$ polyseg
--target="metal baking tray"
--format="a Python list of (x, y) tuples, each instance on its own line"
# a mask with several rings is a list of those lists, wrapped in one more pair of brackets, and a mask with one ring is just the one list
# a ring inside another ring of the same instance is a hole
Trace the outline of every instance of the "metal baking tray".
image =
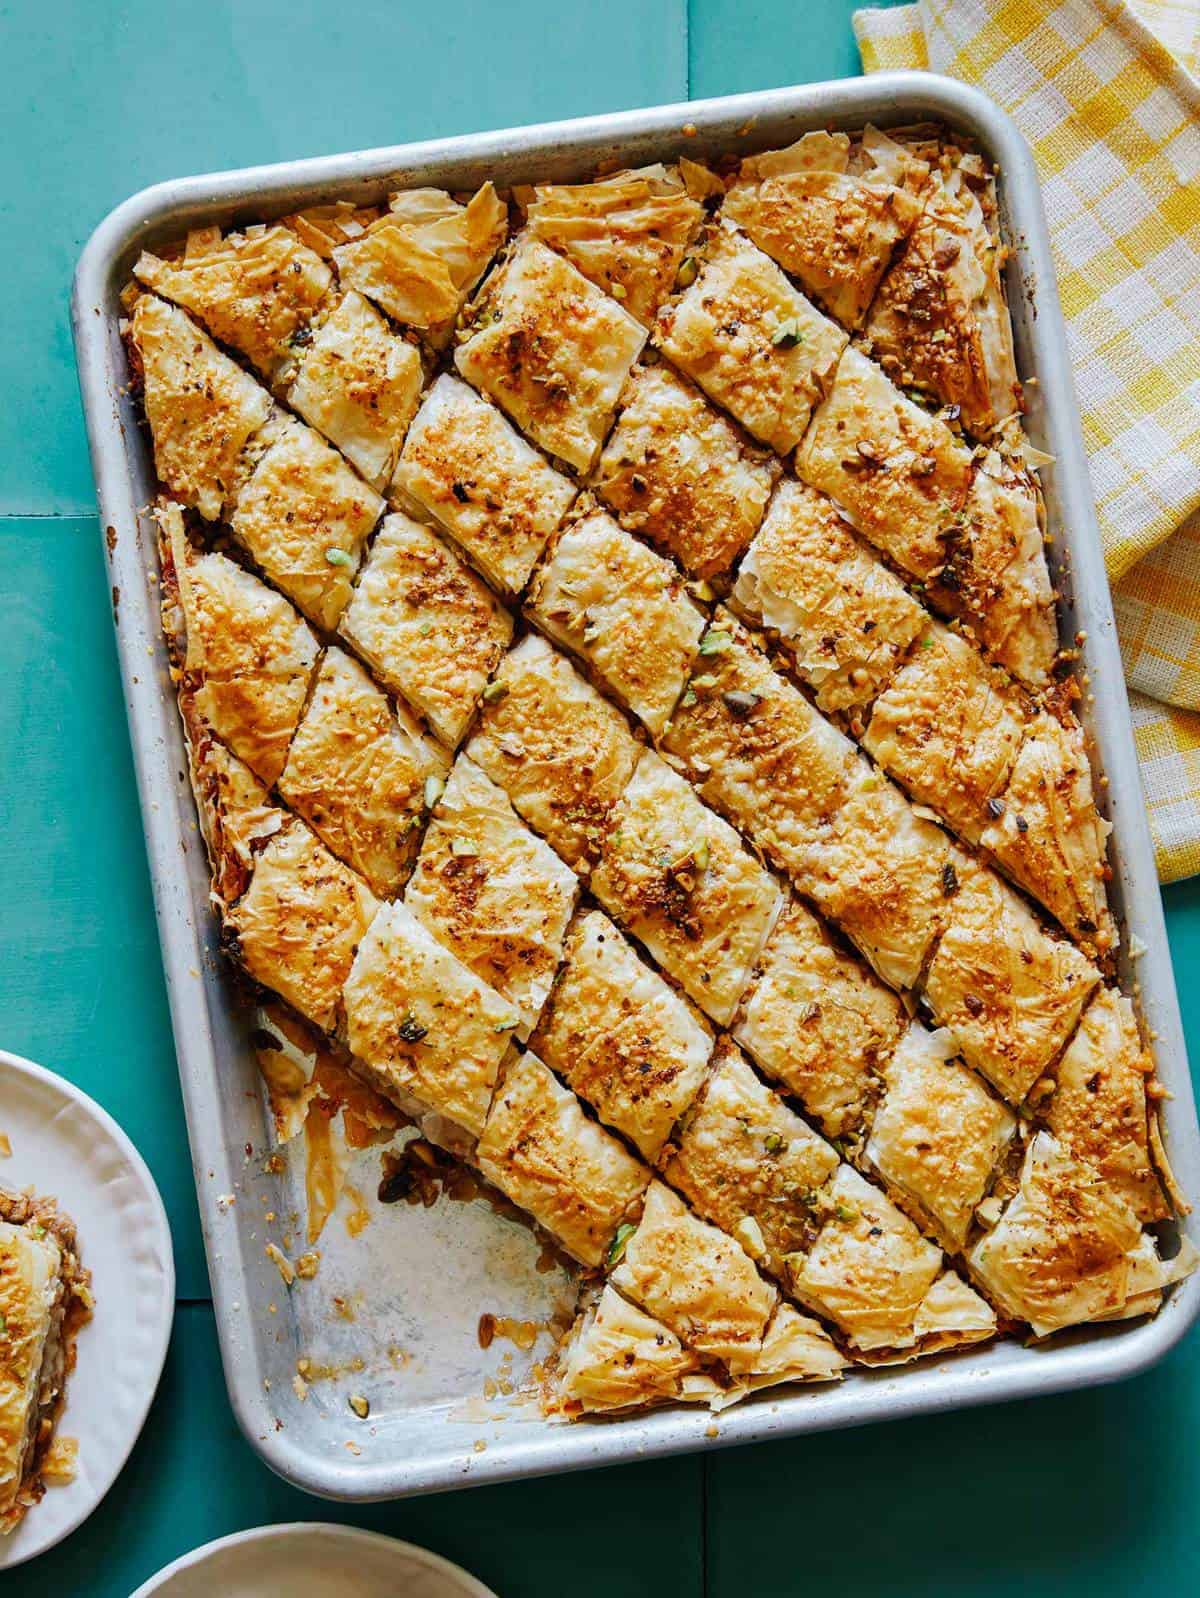
[[(529, 1400), (484, 1395), (550, 1348), (545, 1332), (527, 1354), (498, 1341), (481, 1350), (475, 1331), (482, 1311), (540, 1324), (562, 1296), (566, 1278), (538, 1270), (533, 1235), (480, 1202), (378, 1208), (368, 1199), (369, 1226), (351, 1240), (344, 1205), (326, 1226), (319, 1277), (288, 1292), (264, 1252), (267, 1210), (285, 1217), (298, 1208), (295, 1172), (263, 1174), (270, 1131), (249, 1037), (252, 1021), (221, 958), (158, 619), (154, 531), (144, 511), (155, 490), (150, 452), (129, 398), (117, 300), (137, 253), (199, 226), (264, 220), (331, 197), (373, 202), (394, 188), (426, 183), (452, 189), (587, 177), (598, 166), (781, 147), (814, 127), (896, 126), (932, 118), (975, 138), (998, 166), (1003, 225), (1014, 250), (1007, 272), (1021, 376), (1030, 379), (1028, 433), (1056, 462), (1043, 472), (1065, 636), (1084, 633), (1082, 668), (1091, 687), (1081, 711), (1093, 737), (1113, 830), (1113, 899), (1126, 951), (1122, 982), (1137, 993), (1171, 1099), (1165, 1133), (1183, 1189), (1200, 1192), (1200, 1141), (1110, 602), (1035, 166), (1012, 122), (979, 92), (931, 75), (907, 73), (799, 87), (184, 179), (149, 188), (112, 211), (85, 247), (74, 282), (73, 328), (113, 590), (114, 618), (216, 1315), (230, 1399), (246, 1436), (269, 1465), (296, 1485), (333, 1498), (366, 1500), (834, 1428), (1085, 1386), (1137, 1373), (1168, 1352), (1200, 1312), (1200, 1274), (1175, 1287), (1156, 1320), (1061, 1334), (1048, 1349), (1000, 1343), (898, 1369), (854, 1372), (838, 1387), (767, 1393), (719, 1416), (673, 1408), (615, 1422), (548, 1423)], [(291, 1379), (301, 1353), (335, 1372), (299, 1401)], [(378, 1152), (350, 1172), (358, 1193), (377, 1182)], [(345, 1401), (356, 1390), (370, 1398), (370, 1421), (358, 1422)], [(351, 1306), (352, 1321), (330, 1313), (334, 1292)]]

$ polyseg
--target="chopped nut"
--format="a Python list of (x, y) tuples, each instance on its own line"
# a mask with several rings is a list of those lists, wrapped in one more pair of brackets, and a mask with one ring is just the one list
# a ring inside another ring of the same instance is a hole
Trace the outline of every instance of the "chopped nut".
[(366, 1397), (359, 1394), (352, 1394), (348, 1400), (349, 1406), (358, 1418), (365, 1421), (370, 1416), (370, 1405)]

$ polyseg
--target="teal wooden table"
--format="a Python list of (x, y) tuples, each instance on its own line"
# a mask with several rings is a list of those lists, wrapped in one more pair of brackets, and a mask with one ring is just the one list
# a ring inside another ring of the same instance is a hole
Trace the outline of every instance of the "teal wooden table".
[[(0, 346), (0, 1043), (75, 1079), (119, 1118), (152, 1165), (170, 1213), (178, 1264), (179, 1308), (168, 1367), (150, 1422), (123, 1476), (93, 1520), (37, 1565), (3, 1578), (4, 1594), (124, 1598), (160, 1565), (206, 1540), (265, 1521), (333, 1517), (412, 1538), (464, 1563), (509, 1598), (572, 1593), (731, 1598), (736, 1594), (1156, 1594), (1197, 1588), (1196, 1513), (1200, 1503), (1200, 1344), (1193, 1338), (1155, 1372), (1121, 1387), (993, 1410), (358, 1510), (329, 1507), (289, 1489), (262, 1467), (235, 1430), (220, 1373), (122, 706), (68, 326), (69, 276), (86, 235), (111, 205), (150, 181), (189, 172), (856, 73), (849, 0), (609, 0), (594, 8), (564, 0), (463, 0), (437, 7), (406, 0), (128, 0), (118, 9), (97, 0), (11, 0), (0, 9), (0, 210), (14, 318)], [(1200, 884), (1168, 889), (1167, 908), (1189, 1033), (1200, 1057)]]

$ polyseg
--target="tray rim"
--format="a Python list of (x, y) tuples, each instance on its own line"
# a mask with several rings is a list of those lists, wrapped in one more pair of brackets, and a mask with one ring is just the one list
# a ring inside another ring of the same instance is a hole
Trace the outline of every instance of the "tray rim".
[(317, 1456), (275, 1428), (240, 1308), (248, 1296), (248, 1261), (231, 1258), (220, 1242), (213, 1195), (233, 1172), (232, 1152), (221, 1139), (220, 1102), (201, 971), (203, 955), (174, 808), (175, 776), (160, 682), (136, 646), (125, 615), (145, 624), (151, 608), (134, 538), (138, 512), (119, 403), (125, 371), (116, 351), (112, 273), (155, 233), (233, 216), (243, 203), (261, 216), (324, 196), (398, 185), (430, 170), (527, 157), (532, 165), (556, 153), (579, 167), (637, 142), (702, 150), (707, 134), (728, 148), (751, 143), (758, 120), (793, 116), (816, 126), (938, 119), (977, 138), (1000, 168), (1023, 292), (1038, 296), (1026, 322), (1048, 435), (1056, 444), (1055, 482), (1089, 671), (1102, 673), (1104, 699), (1092, 713), (1113, 805), (1122, 808), (1113, 840), (1127, 913), (1144, 948), (1139, 968), (1141, 1006), (1172, 1101), (1166, 1119), (1172, 1157), (1189, 1190), (1200, 1188), (1200, 1139), (1157, 878), (1037, 173), (1027, 146), (1011, 119), (981, 92), (931, 73), (897, 72), (674, 104), (180, 178), (147, 187), (113, 209), (88, 239), (75, 273), (70, 313), (110, 578), (122, 591), (117, 643), (221, 1352), (231, 1406), (250, 1445), (283, 1479), (321, 1497), (366, 1502), (520, 1476), (755, 1441), (1085, 1387), (1136, 1375), (1166, 1356), (1200, 1315), (1200, 1274), (1174, 1286), (1157, 1318), (1136, 1326), (1081, 1329), (1065, 1342), (990, 1372), (978, 1367), (987, 1349), (888, 1373), (859, 1374), (853, 1384), (753, 1402), (722, 1414), (716, 1437), (708, 1414), (666, 1409), (612, 1423), (538, 1428), (538, 1434), (464, 1462), (459, 1455), (347, 1464)]

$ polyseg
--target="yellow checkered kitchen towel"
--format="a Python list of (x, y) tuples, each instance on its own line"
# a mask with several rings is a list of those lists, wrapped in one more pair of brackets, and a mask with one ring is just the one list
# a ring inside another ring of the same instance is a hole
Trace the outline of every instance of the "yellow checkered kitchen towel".
[(866, 71), (923, 67), (979, 86), (1012, 115), (1031, 147), (1040, 171), (1091, 471), (1131, 699), (1135, 731), (1160, 877), (1168, 882), (1200, 871), (1200, 85), (1191, 74), (1200, 72), (1200, 0), (1045, 0), (921, 0), (913, 5), (858, 11), (853, 21)]

